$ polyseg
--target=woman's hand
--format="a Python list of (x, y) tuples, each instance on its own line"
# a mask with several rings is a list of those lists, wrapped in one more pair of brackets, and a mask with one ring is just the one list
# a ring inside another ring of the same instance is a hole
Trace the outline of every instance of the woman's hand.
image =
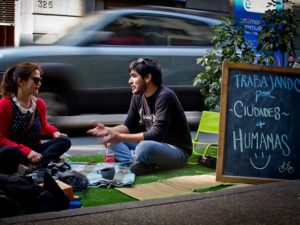
[(53, 138), (66, 137), (69, 135), (62, 133), (58, 131), (57, 131), (53, 133)]
[(32, 151), (27, 155), (27, 157), (29, 161), (30, 162), (36, 164), (36, 163), (40, 163), (43, 157), (42, 156), (40, 153), (33, 151), (35, 150), (30, 150)]
[(59, 131), (55, 131), (53, 134), (53, 138), (57, 138), (60, 137), (61, 133)]

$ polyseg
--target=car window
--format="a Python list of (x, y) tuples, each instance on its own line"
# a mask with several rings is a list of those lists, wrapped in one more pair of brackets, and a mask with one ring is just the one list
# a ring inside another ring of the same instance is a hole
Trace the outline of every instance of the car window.
[(156, 45), (179, 46), (195, 46), (210, 45), (211, 38), (212, 36), (212, 32), (210, 28), (207, 24), (197, 21), (190, 20), (186, 19), (173, 18), (169, 17), (150, 17), (146, 18), (147, 24), (146, 23), (143, 32), (146, 40), (149, 45)]
[(83, 18), (76, 24), (66, 29), (66, 28), (62, 29), (59, 34), (59, 36), (62, 37), (55, 42), (56, 45), (70, 45), (68, 46), (78, 45), (78, 43), (80, 43), (84, 40), (90, 38), (94, 42), (99, 36), (98, 32), (95, 32), (96, 26), (97, 28), (97, 23), (95, 22), (105, 19), (105, 15), (104, 13), (101, 13), (97, 14), (92, 14)]
[(90, 42), (99, 45), (99, 44), (116, 45), (135, 45), (158, 46), (204, 46), (211, 45), (212, 33), (209, 24), (199, 21), (189, 19), (165, 16), (137, 15), (119, 17), (118, 19), (105, 27), (101, 32), (102, 34), (106, 34), (106, 38), (100, 38), (96, 41)]
[(120, 45), (145, 45), (145, 40), (143, 40), (142, 28), (144, 23), (145, 22), (141, 23), (141, 21), (136, 21), (135, 22), (134, 17), (130, 16), (131, 17), (121, 17), (119, 18), (115, 21), (104, 28), (103, 31), (111, 34), (111, 36), (103, 43), (105, 44)]

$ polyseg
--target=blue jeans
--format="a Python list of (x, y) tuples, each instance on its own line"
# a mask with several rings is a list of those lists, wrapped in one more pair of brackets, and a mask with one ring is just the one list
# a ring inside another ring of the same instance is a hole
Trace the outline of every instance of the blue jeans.
[[(179, 168), (184, 167), (187, 163), (188, 157), (186, 153), (181, 149), (175, 146), (170, 145), (165, 143), (155, 142), (157, 141), (145, 140), (147, 141), (142, 141), (138, 144), (132, 144), (123, 142), (115, 145), (111, 146), (111, 150), (114, 152), (116, 161), (125, 164), (130, 164), (134, 161), (141, 162), (147, 165), (156, 165), (164, 169), (168, 169)], [(132, 150), (135, 156), (135, 160), (132, 155)]]

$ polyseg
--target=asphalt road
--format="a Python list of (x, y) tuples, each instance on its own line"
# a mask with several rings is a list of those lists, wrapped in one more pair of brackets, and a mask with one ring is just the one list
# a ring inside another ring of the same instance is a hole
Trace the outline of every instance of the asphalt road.
[[(99, 154), (103, 154), (105, 150), (105, 147), (99, 143), (98, 138), (90, 136), (85, 132), (91, 127), (91, 121), (93, 120), (98, 121), (104, 124), (109, 126), (113, 126), (121, 123), (126, 119), (126, 114), (109, 114), (107, 115), (93, 114), (91, 115), (80, 115), (76, 116), (56, 117), (53, 121), (55, 126), (56, 126), (63, 132), (67, 134), (71, 137), (72, 146), (70, 150), (68, 151), (68, 155), (82, 155)], [(201, 117), (201, 112), (185, 112), (188, 122), (192, 131), (191, 134), (193, 138), (196, 133), (194, 130), (197, 129), (199, 121)], [(204, 135), (202, 139), (207, 140), (217, 141), (217, 135)]]
[[(72, 131), (69, 135), (71, 138), (72, 145), (70, 150), (66, 153), (69, 155), (86, 155), (103, 154), (105, 150), (105, 147), (99, 143), (98, 137), (90, 136), (84, 132), (86, 132), (86, 130), (82, 130), (75, 133), (73, 132)], [(217, 142), (218, 140), (218, 136), (209, 134), (202, 133), (201, 136), (201, 140), (212, 142)], [(195, 137), (196, 133), (195, 131), (192, 131), (191, 134), (192, 137)]]
[[(93, 120), (100, 121), (106, 125), (113, 126), (122, 123), (127, 115), (121, 114), (111, 114), (109, 115), (82, 115), (70, 117), (58, 117), (55, 119), (58, 126), (61, 131), (68, 134), (71, 139), (72, 144), (71, 148), (67, 153), (67, 155), (86, 155), (103, 154), (105, 150), (104, 146), (100, 144), (98, 138), (93, 136), (88, 135), (86, 132), (91, 126), (91, 121)], [(190, 126), (192, 139), (196, 134), (196, 130), (198, 126), (199, 120), (201, 116), (201, 112), (185, 112)], [(201, 134), (201, 140), (208, 142), (218, 142), (218, 135), (206, 134)]]
[[(65, 116), (56, 116), (55, 118), (51, 118), (51, 119), (55, 126), (56, 126), (61, 129), (81, 129), (86, 128), (90, 126), (92, 120), (101, 121), (101, 123), (108, 125), (116, 125), (122, 123), (125, 119), (127, 115), (128, 114), (83, 114), (85, 115)], [(198, 126), (199, 120), (201, 116), (201, 112), (195, 111), (189, 111), (185, 112), (187, 119), (188, 123), (192, 126)]]

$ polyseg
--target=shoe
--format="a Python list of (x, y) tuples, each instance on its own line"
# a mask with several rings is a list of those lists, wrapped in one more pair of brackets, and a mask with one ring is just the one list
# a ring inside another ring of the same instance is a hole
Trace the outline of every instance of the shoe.
[(56, 162), (58, 163), (51, 161), (47, 166), (47, 170), (48, 170), (51, 176), (55, 176), (60, 172), (65, 172), (71, 170), (71, 166), (68, 163), (64, 162), (60, 161), (62, 162)]
[(17, 173), (16, 174), (20, 176), (23, 176), (31, 172), (31, 169), (28, 167), (22, 164), (19, 164), (17, 169)]
[(34, 171), (41, 168), (41, 163), (30, 163), (29, 162), (28, 167), (30, 171)]
[(151, 173), (153, 173), (159, 170), (159, 167), (155, 165), (147, 165), (141, 162), (134, 162), (129, 168), (132, 173), (133, 173), (137, 176), (143, 175)]

